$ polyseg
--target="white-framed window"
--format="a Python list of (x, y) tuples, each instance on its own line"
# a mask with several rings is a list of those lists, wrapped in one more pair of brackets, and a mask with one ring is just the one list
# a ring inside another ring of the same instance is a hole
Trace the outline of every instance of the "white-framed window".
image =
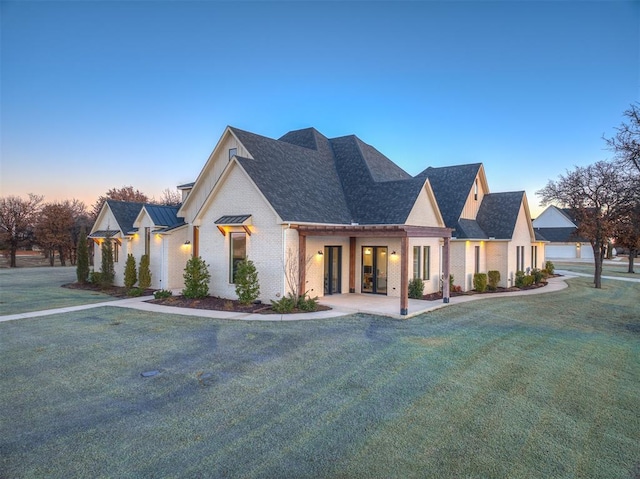
[(235, 156), (237, 155), (237, 148), (230, 148), (228, 154), (229, 155), (228, 158), (230, 160)]
[(424, 246), (423, 249), (423, 264), (422, 277), (425, 281), (430, 279), (430, 246)]
[(238, 264), (246, 258), (246, 233), (242, 232), (230, 232), (230, 252), (229, 283), (235, 284), (237, 268)]
[(420, 261), (421, 254), (421, 250), (420, 246), (414, 246), (413, 249), (413, 278), (420, 278), (421, 276), (420, 272), (421, 260)]

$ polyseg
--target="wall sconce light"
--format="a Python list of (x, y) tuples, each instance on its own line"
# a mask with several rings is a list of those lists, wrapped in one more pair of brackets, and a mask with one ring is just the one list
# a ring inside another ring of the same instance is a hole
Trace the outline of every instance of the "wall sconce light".
[(323, 251), (320, 250), (316, 253), (321, 256), (323, 255)]
[(184, 243), (184, 245), (189, 245), (191, 244), (190, 240), (186, 240)]
[(391, 253), (391, 255), (395, 255), (394, 256), (396, 255), (396, 251), (394, 249)]
[(371, 250), (367, 248), (368, 249), (365, 249), (364, 253), (368, 255), (371, 254)]

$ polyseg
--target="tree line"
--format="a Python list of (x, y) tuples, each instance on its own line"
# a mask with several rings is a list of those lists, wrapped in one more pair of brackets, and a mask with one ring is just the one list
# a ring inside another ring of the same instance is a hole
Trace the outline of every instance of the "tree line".
[(599, 161), (585, 167), (576, 167), (559, 176), (557, 180), (550, 180), (545, 187), (536, 193), (542, 198), (542, 205), (553, 204), (570, 209), (578, 223), (577, 235), (590, 241), (594, 254), (594, 283), (596, 288), (601, 288), (602, 267), (608, 245), (612, 240), (616, 247), (622, 247), (629, 251), (628, 273), (634, 273), (634, 259), (640, 250), (640, 103), (634, 103), (623, 113), (624, 119), (612, 137), (608, 138), (603, 136), (606, 146), (614, 155), (611, 159)]
[(159, 201), (157, 201), (129, 185), (121, 188), (112, 188), (98, 198), (89, 210), (83, 202), (76, 199), (45, 203), (43, 196), (30, 193), (27, 198), (9, 196), (0, 198), (0, 249), (6, 251), (10, 258), (10, 267), (16, 267), (16, 254), (19, 248), (32, 249), (37, 246), (49, 260), (50, 265), (54, 266), (57, 257), (61, 266), (76, 265), (78, 247), (82, 241), (86, 242), (87, 235), (107, 199), (113, 200), (170, 205), (178, 205), (181, 201), (180, 195), (176, 190), (165, 189)]

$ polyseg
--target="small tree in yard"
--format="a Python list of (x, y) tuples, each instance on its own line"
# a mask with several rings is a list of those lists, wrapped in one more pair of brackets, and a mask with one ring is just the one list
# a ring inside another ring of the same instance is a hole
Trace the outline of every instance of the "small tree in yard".
[(104, 287), (109, 287), (113, 285), (115, 274), (112, 242), (110, 237), (107, 237), (103, 242), (101, 248), (101, 266), (100, 275), (101, 285)]
[(183, 275), (185, 286), (182, 292), (183, 296), (190, 299), (200, 299), (208, 296), (210, 275), (206, 263), (199, 257), (193, 257), (188, 260)]
[(148, 255), (142, 255), (140, 262), (138, 274), (138, 284), (139, 288), (143, 290), (149, 288), (151, 284), (150, 259)]
[(137, 281), (136, 262), (134, 257), (132, 254), (128, 254), (125, 266), (124, 279), (124, 284), (127, 289), (131, 289)]
[(257, 299), (260, 293), (260, 288), (258, 278), (258, 274), (254, 264), (251, 260), (246, 259), (238, 263), (236, 275), (236, 285), (235, 290), (241, 304), (247, 305), (250, 304)]
[(81, 227), (79, 235), (77, 251), (77, 258), (76, 263), (77, 269), (76, 274), (78, 283), (84, 284), (88, 281), (89, 273), (89, 258), (87, 242), (86, 232), (84, 227)]

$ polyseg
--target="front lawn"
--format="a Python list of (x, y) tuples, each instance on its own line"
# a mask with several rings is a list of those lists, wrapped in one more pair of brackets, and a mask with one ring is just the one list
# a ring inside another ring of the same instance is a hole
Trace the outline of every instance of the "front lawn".
[[(0, 478), (79, 477), (350, 477), (589, 477), (628, 478), (640, 475), (640, 416), (637, 405), (640, 394), (640, 285), (621, 281), (596, 291), (587, 277), (570, 280), (570, 287), (557, 293), (481, 300), (452, 306), (404, 321), (361, 315), (318, 321), (282, 322), (250, 322), (215, 320), (104, 307), (70, 314), (0, 323)], [(141, 372), (158, 371), (156, 376), (142, 377)]]
[(72, 290), (60, 287), (66, 283), (76, 282), (76, 267), (43, 267), (36, 268), (0, 269), (0, 315), (6, 315), (100, 302), (116, 299), (106, 294), (94, 291)]

